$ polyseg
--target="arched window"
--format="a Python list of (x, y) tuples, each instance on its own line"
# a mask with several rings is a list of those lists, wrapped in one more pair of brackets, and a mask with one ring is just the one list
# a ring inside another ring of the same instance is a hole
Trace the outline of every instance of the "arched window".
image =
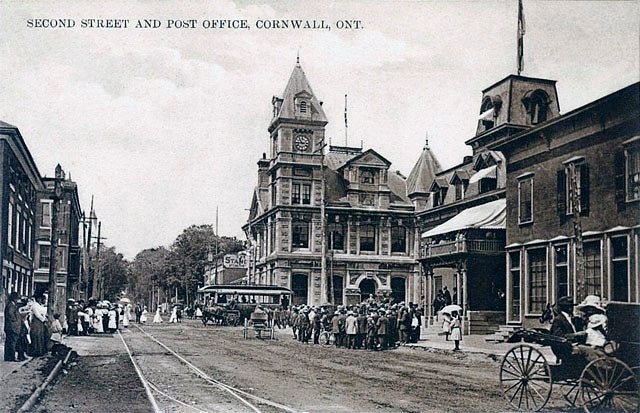
[(537, 90), (531, 95), (529, 104), (530, 106), (530, 119), (532, 124), (537, 124), (546, 121), (547, 119), (549, 104), (549, 100), (547, 94), (541, 90)]
[(480, 121), (484, 127), (485, 130), (488, 130), (494, 127), (494, 106), (492, 101), (490, 97), (486, 97), (483, 101), (481, 106), (480, 115)]

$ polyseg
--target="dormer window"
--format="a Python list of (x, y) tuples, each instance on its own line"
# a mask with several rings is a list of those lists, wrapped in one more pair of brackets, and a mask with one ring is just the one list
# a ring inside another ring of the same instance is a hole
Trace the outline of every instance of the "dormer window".
[(299, 112), (302, 114), (306, 114), (307, 112), (307, 102), (305, 101), (301, 101), (300, 104), (299, 108)]

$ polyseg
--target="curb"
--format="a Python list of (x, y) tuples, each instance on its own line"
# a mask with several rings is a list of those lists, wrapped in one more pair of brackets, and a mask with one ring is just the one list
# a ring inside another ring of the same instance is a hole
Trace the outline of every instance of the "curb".
[(63, 364), (66, 365), (70, 357), (73, 350), (70, 348), (64, 360), (59, 360), (57, 364), (44, 381), (32, 394), (17, 412), (18, 413), (24, 413), (30, 410), (34, 405), (37, 400), (48, 385), (58, 374)]

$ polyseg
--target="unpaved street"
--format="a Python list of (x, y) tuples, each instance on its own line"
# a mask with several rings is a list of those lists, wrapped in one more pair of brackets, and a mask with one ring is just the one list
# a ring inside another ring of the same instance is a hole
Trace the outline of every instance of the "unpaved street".
[[(293, 340), (290, 330), (281, 330), (274, 341), (243, 338), (242, 327), (203, 326), (199, 321), (186, 320), (183, 324), (143, 325), (143, 330), (162, 342), (216, 380), (301, 412), (498, 412), (511, 410), (501, 394), (498, 378), (499, 361), (482, 354), (453, 353), (449, 351), (414, 349), (403, 347), (385, 352), (339, 349), (329, 346), (303, 344)], [(80, 354), (76, 364), (49, 389), (36, 412), (75, 412), (152, 411), (143, 389), (118, 335), (72, 338)], [(133, 353), (135, 361), (148, 381), (164, 394), (153, 391), (160, 409), (165, 412), (236, 412), (251, 411), (231, 395), (210, 384), (190, 371), (169, 352), (161, 347), (134, 325), (122, 331), (122, 335)], [(561, 391), (555, 390), (546, 411), (571, 411), (562, 399)], [(261, 412), (280, 411), (272, 406), (257, 404)], [(95, 352), (105, 353), (97, 358)]]

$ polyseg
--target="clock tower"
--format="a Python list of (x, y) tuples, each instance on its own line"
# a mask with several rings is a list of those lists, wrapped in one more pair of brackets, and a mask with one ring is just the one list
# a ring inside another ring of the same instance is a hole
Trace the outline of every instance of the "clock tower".
[(298, 60), (281, 97), (272, 97), (273, 117), (268, 130), (270, 134), (270, 176), (271, 208), (278, 206), (319, 206), (320, 202), (321, 163), (327, 120), (320, 101), (316, 97)]

